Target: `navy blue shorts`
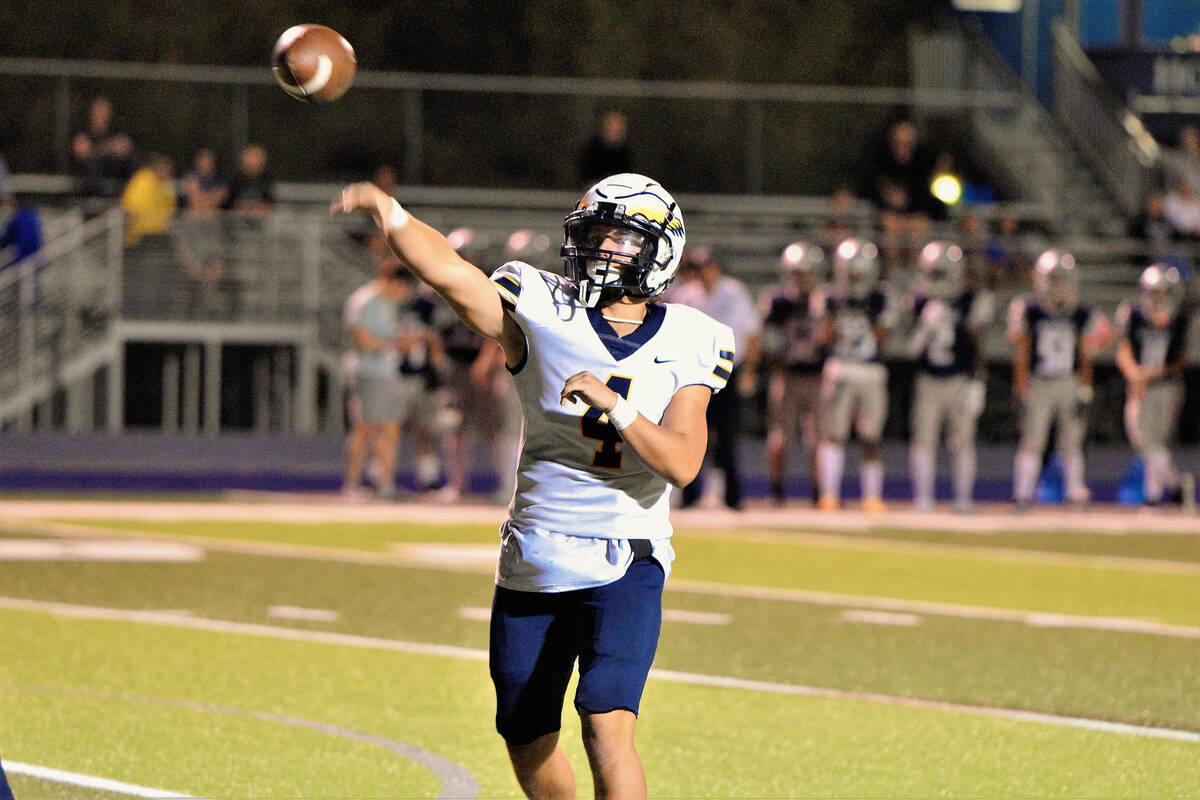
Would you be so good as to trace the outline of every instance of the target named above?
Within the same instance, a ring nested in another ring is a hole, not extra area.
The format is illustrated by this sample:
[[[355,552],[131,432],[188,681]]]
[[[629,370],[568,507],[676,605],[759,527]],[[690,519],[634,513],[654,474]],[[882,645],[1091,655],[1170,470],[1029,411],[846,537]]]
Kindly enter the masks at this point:
[[[496,729],[510,745],[525,744],[560,729],[563,700],[576,657],[579,662],[580,677],[574,704],[579,712],[602,713],[624,708],[637,714],[643,690],[656,650],[661,625],[661,600],[665,576],[661,565],[651,557],[634,561],[620,580],[600,587],[559,593],[521,592],[497,587],[492,606],[489,663],[497,698]]]

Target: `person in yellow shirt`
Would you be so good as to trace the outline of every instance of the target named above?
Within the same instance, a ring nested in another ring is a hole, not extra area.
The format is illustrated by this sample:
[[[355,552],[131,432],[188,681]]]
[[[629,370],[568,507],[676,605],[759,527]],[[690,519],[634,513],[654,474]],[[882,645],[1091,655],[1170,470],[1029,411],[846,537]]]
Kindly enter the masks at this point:
[[[170,228],[177,203],[173,178],[173,162],[168,156],[156,154],[150,156],[148,164],[133,174],[122,193],[121,205],[127,214],[125,246],[134,246],[145,236],[166,233]]]

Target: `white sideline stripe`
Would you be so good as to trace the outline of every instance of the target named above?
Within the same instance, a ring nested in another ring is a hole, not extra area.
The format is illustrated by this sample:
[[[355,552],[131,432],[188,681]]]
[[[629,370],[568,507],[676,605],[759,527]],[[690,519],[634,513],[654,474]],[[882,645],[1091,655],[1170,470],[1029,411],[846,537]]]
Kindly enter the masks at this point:
[[[190,562],[203,560],[206,554],[202,548],[187,543],[158,540],[102,539],[62,540],[34,539],[14,539],[0,539],[0,561],[89,561],[112,562]]]
[[[967,605],[772,587],[744,586],[678,578],[673,577],[666,586],[666,592],[677,591],[704,595],[820,605],[858,607],[970,619],[985,619],[1022,623],[1046,628],[1046,618],[1053,616],[1057,627],[1102,630],[1179,638],[1200,639],[1200,628],[1138,619],[1051,614],[1044,612]],[[342,549],[329,547],[243,540],[220,540],[184,535],[166,534],[170,539],[196,543],[209,551],[375,565],[436,567],[446,571],[486,574],[494,572],[494,561],[485,565],[465,559],[436,565],[429,562],[416,563],[400,552],[387,553]],[[69,537],[90,536],[99,531],[111,536],[155,536],[147,533],[95,528],[67,523],[37,521],[33,523],[8,523],[26,532]]]
[[[918,626],[922,620],[918,615],[879,611],[849,609],[838,615],[839,619],[847,622],[908,627]]]
[[[723,613],[700,612],[672,609],[663,609],[662,615],[664,621],[704,625],[729,625],[732,621],[731,615]],[[490,621],[490,609],[483,607],[461,607],[458,612],[459,617],[470,620],[479,621]]]
[[[143,798],[154,798],[196,800],[193,796],[121,782],[113,780],[59,770],[41,766],[9,761],[4,761],[3,766],[6,772],[86,788]]]
[[[267,614],[273,618],[302,621],[335,622],[340,619],[340,614],[336,611],[328,609],[317,609],[297,607],[288,605],[273,605],[268,607]]]
[[[650,677],[667,682],[778,694],[862,701],[878,704],[986,715],[1038,723],[1080,728],[1102,732],[1126,734],[1183,741],[1200,744],[1200,733],[1167,728],[1153,727],[1003,708],[969,705],[917,698],[859,692],[658,669],[650,670]],[[39,612],[77,618],[126,621],[246,635],[254,635],[289,640],[322,643],[487,662],[488,652],[480,649],[404,641],[337,633],[304,630],[192,617],[179,617],[157,612],[145,612],[14,598],[0,597],[0,608]]]
[[[925,601],[766,587],[741,586],[672,578],[666,590],[698,594],[832,606],[846,606],[904,613],[914,613],[970,619],[982,619],[1021,623],[1037,627],[1057,627],[1111,631],[1193,639],[1200,639],[1200,627],[1179,625],[1139,619],[1059,614]]]

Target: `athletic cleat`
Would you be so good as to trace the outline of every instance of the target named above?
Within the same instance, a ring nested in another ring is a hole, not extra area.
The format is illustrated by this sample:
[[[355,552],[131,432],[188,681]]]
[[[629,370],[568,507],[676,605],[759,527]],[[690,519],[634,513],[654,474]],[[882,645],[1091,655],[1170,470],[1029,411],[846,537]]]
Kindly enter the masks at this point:
[[[935,505],[933,501],[928,499],[921,499],[914,502],[913,506],[913,510],[918,513],[932,513],[935,509]]]
[[[836,496],[830,495],[821,495],[816,503],[819,510],[829,512],[838,511],[840,507],[840,501]]]
[[[869,514],[884,514],[887,510],[887,506],[880,498],[868,497],[863,500],[863,510]]]
[[[1182,472],[1179,477],[1180,503],[1181,509],[1184,513],[1193,514],[1196,512],[1196,483],[1195,476],[1189,472]]]
[[[967,515],[974,514],[976,510],[974,503],[969,500],[964,500],[960,501],[956,501],[953,506],[954,511],[956,514]]]

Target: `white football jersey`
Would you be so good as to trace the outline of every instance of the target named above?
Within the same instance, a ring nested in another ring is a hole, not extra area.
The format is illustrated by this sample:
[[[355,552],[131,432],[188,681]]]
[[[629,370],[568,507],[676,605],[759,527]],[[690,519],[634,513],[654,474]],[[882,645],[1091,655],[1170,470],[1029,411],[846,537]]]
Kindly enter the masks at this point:
[[[600,563],[573,569],[568,563],[553,563],[555,554],[572,554],[580,547],[598,547],[601,553],[628,539],[666,540],[673,530],[668,519],[670,483],[646,466],[602,413],[579,401],[560,406],[560,393],[568,377],[587,370],[623,397],[641,414],[657,424],[678,388],[702,384],[716,392],[724,387],[730,376],[734,356],[733,331],[695,309],[678,304],[648,303],[644,323],[626,337],[618,337],[599,309],[588,309],[576,300],[573,285],[563,276],[511,261],[491,275],[505,307],[526,335],[526,359],[512,371],[525,416],[515,495],[510,505],[498,582],[512,589],[556,591],[602,584],[619,578],[628,564],[624,553],[608,554],[615,577]],[[540,564],[528,564],[535,548],[551,548]],[[504,575],[506,558],[511,566],[521,562],[522,575]],[[511,544],[524,552],[507,553]],[[521,538],[510,543],[514,530]]]

